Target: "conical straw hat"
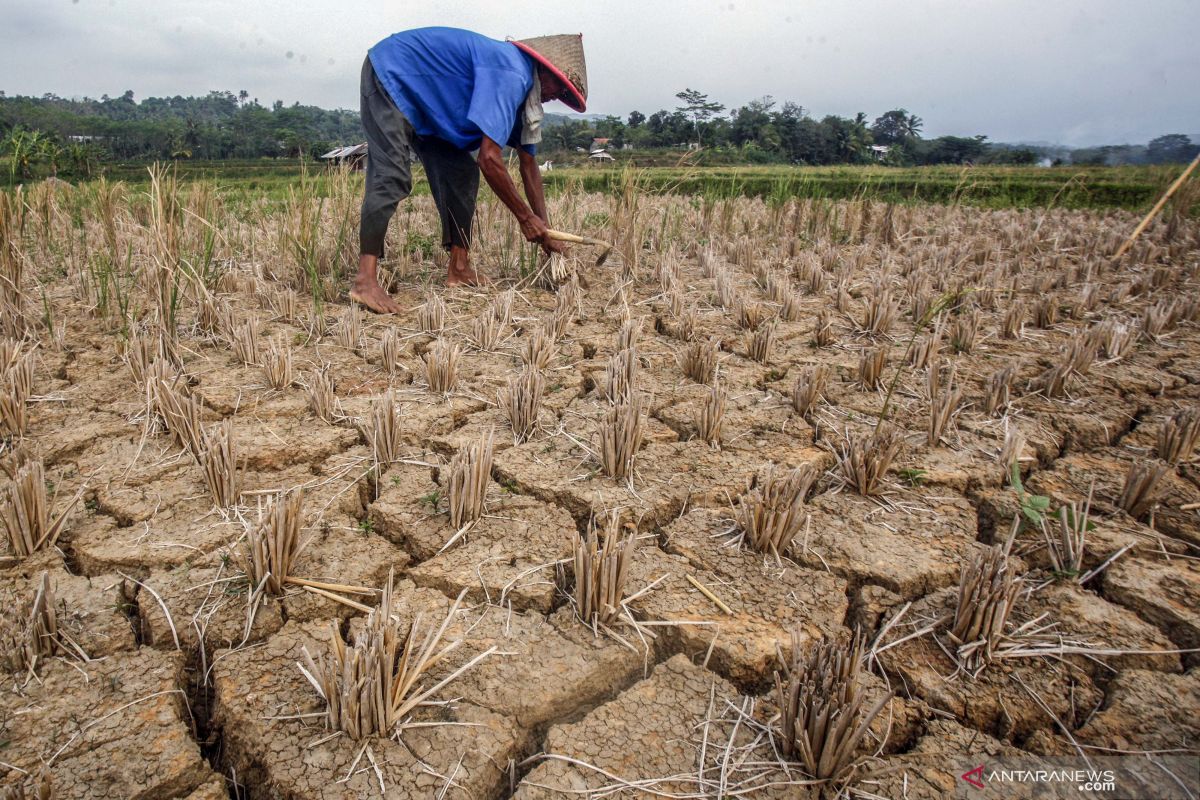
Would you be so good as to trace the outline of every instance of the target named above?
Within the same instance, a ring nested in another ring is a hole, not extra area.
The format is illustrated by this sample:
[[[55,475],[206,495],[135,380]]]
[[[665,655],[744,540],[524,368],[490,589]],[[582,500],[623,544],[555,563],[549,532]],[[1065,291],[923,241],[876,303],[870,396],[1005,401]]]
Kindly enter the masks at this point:
[[[586,67],[581,34],[566,34],[536,37],[512,41],[515,45],[557,76],[566,84],[569,90],[567,95],[558,98],[576,111],[581,112],[586,110],[587,88]]]

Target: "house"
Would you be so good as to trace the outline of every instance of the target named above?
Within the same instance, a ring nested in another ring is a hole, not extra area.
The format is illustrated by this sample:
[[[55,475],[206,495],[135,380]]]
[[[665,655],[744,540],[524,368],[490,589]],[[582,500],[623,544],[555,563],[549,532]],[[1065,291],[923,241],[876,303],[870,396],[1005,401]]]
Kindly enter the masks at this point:
[[[596,162],[615,161],[615,158],[605,151],[603,149],[589,154],[589,160]]]
[[[588,151],[593,153],[603,151],[609,146],[611,139],[609,138],[593,138]]]
[[[365,168],[365,162],[368,146],[366,142],[357,145],[338,147],[319,157],[331,164],[342,165],[349,165],[352,169],[359,170]]]
[[[887,145],[871,145],[870,148],[875,159],[880,161],[885,160],[890,152],[891,147]]]

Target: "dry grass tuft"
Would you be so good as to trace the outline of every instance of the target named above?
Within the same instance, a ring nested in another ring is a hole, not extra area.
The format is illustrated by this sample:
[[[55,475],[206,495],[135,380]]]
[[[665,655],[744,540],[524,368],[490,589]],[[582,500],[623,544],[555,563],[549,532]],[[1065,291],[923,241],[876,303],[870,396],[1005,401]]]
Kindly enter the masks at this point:
[[[384,333],[380,341],[380,356],[381,364],[389,376],[394,376],[401,365],[400,358],[400,342],[398,333],[394,327],[389,327]]]
[[[799,372],[793,388],[791,398],[793,409],[801,416],[807,418],[817,404],[823,399],[830,372],[828,366],[822,364],[809,366]]]
[[[973,353],[977,337],[979,325],[979,310],[974,308],[967,312],[956,317],[951,327],[950,338],[951,349],[956,353]]]
[[[506,415],[512,427],[515,440],[518,444],[525,441],[536,428],[546,381],[541,372],[535,367],[527,365],[518,375],[510,378],[506,389],[501,391],[499,398],[499,405]]]
[[[220,425],[203,433],[199,451],[195,455],[202,469],[211,495],[218,507],[227,508],[235,506],[240,498],[241,488],[241,478],[236,443],[234,438],[232,422],[226,418]]]
[[[3,598],[6,612],[0,620],[0,670],[12,673],[26,672],[30,674],[36,673],[39,663],[43,660],[68,649],[67,640],[58,623],[58,609],[48,571],[43,570],[37,580],[37,588],[27,614],[21,619],[11,616],[21,601],[11,595]]]
[[[756,331],[767,319],[767,309],[761,304],[750,300],[738,299],[734,310],[736,323],[741,330]]]
[[[1167,464],[1141,461],[1131,463],[1125,477],[1122,489],[1116,504],[1135,519],[1142,519],[1147,515],[1156,503],[1164,487],[1160,482],[1170,468]]]
[[[394,391],[390,390],[372,404],[371,418],[369,427],[364,429],[364,434],[371,446],[373,460],[376,466],[391,463],[399,457],[402,448],[401,427],[399,420]]]
[[[12,480],[6,483],[0,496],[3,500],[0,517],[4,527],[9,550],[16,558],[23,559],[43,549],[54,545],[64,529],[68,515],[83,495],[82,488],[56,518],[50,519],[51,499],[47,496],[44,466],[40,460],[30,460],[18,469]]]
[[[161,378],[154,378],[148,389],[149,399],[151,408],[177,443],[195,457],[201,449],[203,434],[203,408],[198,398],[183,391],[181,382],[177,380],[168,381]]]
[[[0,365],[0,438],[19,438],[23,436],[28,427],[28,403],[31,396],[35,364],[35,355],[31,352],[21,355],[19,346],[13,346],[5,359],[5,364]]]
[[[775,325],[771,324],[760,327],[748,336],[747,353],[750,359],[764,364],[769,362],[774,343],[775,331]]]
[[[487,489],[490,483],[494,448],[494,435],[490,431],[485,439],[460,449],[451,460],[448,470],[447,492],[451,527],[457,531],[467,524],[476,521],[483,515]]]
[[[701,439],[711,446],[715,448],[720,446],[723,420],[727,402],[727,392],[721,385],[719,381],[714,381],[705,399],[698,407],[695,420],[698,433]]]
[[[952,364],[943,386],[941,380],[942,366],[936,363],[928,368],[927,384],[930,403],[930,411],[927,440],[930,447],[936,447],[942,440],[948,431],[951,423],[962,404],[962,391],[960,387],[955,386],[956,366]]]
[[[885,286],[877,284],[866,298],[863,319],[860,328],[862,332],[874,336],[884,336],[888,334],[899,313],[899,302],[894,299],[891,290]]]
[[[259,342],[259,331],[257,318],[249,317],[242,323],[233,328],[230,344],[236,357],[244,364],[251,365],[257,365],[260,359]]]
[[[875,391],[882,387],[882,375],[887,359],[887,350],[881,347],[865,349],[861,352],[858,369],[858,383],[861,390],[866,391]]]
[[[526,368],[541,370],[546,369],[557,354],[557,345],[552,331],[548,331],[544,328],[535,328],[527,338],[521,352],[521,359]]]
[[[1034,305],[1033,312],[1033,321],[1036,327],[1042,329],[1047,329],[1051,328],[1056,324],[1058,317],[1059,305],[1058,298],[1053,294],[1049,294],[1041,299]]]
[[[1055,516],[1057,523],[1056,530],[1057,536],[1051,534],[1046,525],[1042,528],[1054,573],[1078,578],[1082,571],[1085,544],[1094,489],[1094,480],[1086,500],[1081,506],[1073,501],[1060,507]]]
[[[471,344],[482,352],[490,352],[496,349],[502,338],[506,324],[500,311],[493,305],[487,308],[474,319],[469,337]]]
[[[785,553],[807,517],[804,507],[807,494],[819,475],[818,470],[810,464],[785,472],[772,464],[765,475],[759,479],[756,486],[739,500],[737,518],[739,526],[750,546],[757,551],[779,556]]]
[[[615,480],[619,480],[631,477],[635,458],[640,447],[644,433],[645,418],[643,410],[644,402],[641,394],[633,393],[625,400],[617,403],[609,410],[600,426],[600,462],[604,474]]]
[[[260,587],[273,597],[284,597],[286,580],[291,576],[292,566],[303,548],[300,538],[304,495],[297,489],[269,499],[265,509],[260,509],[257,522],[253,525],[246,524],[246,538],[241,548],[236,551],[237,558],[249,581],[251,592],[257,592]]]
[[[277,390],[282,390],[291,386],[294,380],[294,373],[291,348],[277,337],[271,342],[263,359],[262,369],[265,379],[269,386]]]
[[[964,563],[961,570],[956,611],[948,633],[951,640],[956,646],[956,657],[961,669],[975,675],[990,663],[997,648],[1005,636],[1005,627],[1023,583],[1009,568],[1007,552],[998,545],[979,551]]]
[[[718,361],[719,349],[718,342],[713,340],[702,342],[694,341],[688,344],[683,353],[680,366],[685,376],[689,379],[700,384],[709,384],[715,378]]]
[[[775,684],[781,716],[781,747],[786,758],[799,760],[807,774],[818,780],[828,782],[831,791],[828,796],[841,795],[846,786],[852,782],[859,767],[869,727],[891,698],[890,693],[884,695],[868,710],[862,679],[863,638],[857,633],[848,647],[835,641],[826,640],[804,647],[806,635],[798,625],[791,635],[792,657],[783,674],[775,672]]]
[[[1008,340],[1015,340],[1020,338],[1023,332],[1025,313],[1024,305],[1019,301],[1013,301],[1006,311],[1003,318],[1001,328],[1001,338]]]
[[[393,601],[393,575],[383,587],[380,605],[372,610],[350,646],[342,639],[337,622],[330,623],[330,649],[318,660],[305,649],[300,670],[325,702],[325,722],[329,729],[342,732],[355,740],[377,735],[388,737],[397,735],[410,723],[413,712],[422,707],[446,704],[432,698],[450,683],[497,650],[494,646],[478,654],[440,680],[431,683],[427,673],[432,666],[444,661],[464,643],[461,637],[443,645],[443,640],[457,617],[464,592],[455,600],[441,624],[435,628],[426,626],[423,613],[418,612],[406,632],[391,610]]]
[[[602,538],[593,521],[589,525],[588,533],[581,536],[576,530],[572,531],[574,578],[573,600],[577,617],[592,629],[613,624],[620,615],[625,594],[625,586],[636,545],[636,535],[632,532],[621,538],[614,519]]]
[[[1003,469],[1005,478],[1011,475],[1014,466],[1019,466],[1019,460],[1026,444],[1026,440],[1024,435],[1017,426],[1011,425],[1006,429],[1004,445],[998,455],[998,460]]]
[[[335,332],[335,340],[338,345],[356,354],[361,348],[361,315],[357,303],[351,303],[345,310]]]
[[[458,371],[458,365],[461,354],[461,350],[458,344],[443,338],[438,338],[424,357],[424,364],[426,380],[430,391],[436,394],[445,395],[453,391],[457,383]]]
[[[1163,423],[1158,430],[1156,451],[1159,458],[1171,465],[1177,465],[1190,459],[1200,441],[1200,408],[1192,407],[1179,410]]]
[[[614,354],[607,363],[603,391],[603,396],[611,403],[627,402],[636,390],[639,367],[638,355],[636,349],[624,349]]]
[[[433,294],[417,309],[417,325],[422,332],[434,336],[439,336],[444,329],[446,316],[446,306],[440,295]]]
[[[1011,388],[1017,369],[1014,364],[995,371],[990,377],[987,392],[984,398],[983,408],[986,415],[992,416],[1007,409],[1011,401]]]
[[[900,450],[903,440],[901,432],[889,426],[882,426],[867,437],[853,437],[846,435],[840,451],[835,453],[839,468],[846,483],[863,496],[872,496],[879,493],[883,479],[892,462]]]
[[[822,308],[818,313],[814,328],[813,337],[813,343],[818,347],[826,347],[836,342],[836,334],[833,327],[833,314],[826,308]]]
[[[1122,358],[1129,354],[1136,343],[1136,336],[1130,326],[1109,317],[1094,327],[1094,340],[1099,353],[1106,359],[1112,360]]]
[[[307,388],[309,409],[317,418],[327,422],[332,422],[336,406],[336,396],[334,383],[327,367],[311,372]]]

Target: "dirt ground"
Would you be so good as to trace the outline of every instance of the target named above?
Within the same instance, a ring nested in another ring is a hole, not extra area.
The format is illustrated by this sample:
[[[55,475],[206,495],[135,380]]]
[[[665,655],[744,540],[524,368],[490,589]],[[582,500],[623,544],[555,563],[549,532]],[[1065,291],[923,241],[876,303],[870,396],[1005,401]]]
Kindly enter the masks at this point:
[[[775,673],[792,648],[862,633],[869,647],[868,695],[895,694],[863,743],[860,797],[949,797],[959,777],[942,758],[1200,751],[1200,450],[1161,463],[1158,432],[1176,412],[1200,409],[1200,224],[1160,220],[1120,263],[1107,256],[1136,221],[1127,213],[1020,211],[641,196],[641,203],[592,195],[554,200],[562,226],[616,239],[617,252],[599,269],[586,251],[571,256],[578,279],[551,291],[512,266],[512,227],[492,203],[480,209],[478,266],[497,281],[485,289],[445,289],[439,257],[406,250],[406,232],[429,232],[435,218],[426,198],[397,218],[385,273],[403,313],[381,318],[348,307],[341,294],[316,309],[290,249],[298,209],[208,210],[222,234],[210,276],[179,280],[181,299],[166,324],[153,279],[162,262],[153,214],[135,197],[111,207],[63,188],[33,192],[15,247],[25,265],[23,317],[4,320],[36,355],[27,426],[0,449],[9,481],[23,458],[41,459],[55,510],[82,492],[54,548],[0,561],[6,630],[22,625],[43,570],[55,588],[59,622],[77,647],[5,676],[0,698],[0,787],[32,787],[47,774],[56,798],[283,798],[822,797],[825,790],[780,756]],[[436,682],[490,647],[497,652],[447,686],[400,736],[358,742],[325,730],[322,701],[296,663],[361,629],[363,611],[297,584],[250,607],[251,590],[236,554],[265,497],[303,488],[303,546],[291,574],[316,583],[378,588],[393,573],[398,616],[441,618],[460,594],[464,602],[449,632],[464,644],[429,674]],[[954,610],[962,565],[987,545],[1005,542],[1023,503],[999,459],[1014,442],[1025,493],[1047,497],[1049,511],[1093,497],[1082,568],[1103,568],[1083,584],[1053,568],[1040,527],[1026,521],[1013,541],[1013,563],[1026,578],[1012,622],[1035,624],[1073,650],[1002,660],[973,678],[959,670],[943,632],[921,633]],[[135,353],[165,327],[182,391],[199,402],[205,428],[230,420],[238,450],[239,500],[228,508],[214,503],[203,470],[151,414]],[[610,516],[637,540],[626,588],[631,619],[598,631],[577,620],[570,597],[572,534]],[[801,530],[784,553],[751,551],[738,523],[738,507],[771,463],[815,472]],[[599,465],[608,363],[632,337],[647,416],[629,479],[609,479]],[[557,330],[534,432],[518,442],[498,399],[537,329]],[[496,443],[483,517],[464,531],[452,530],[447,509],[451,458],[494,432]],[[851,439],[868,437],[883,413],[900,434],[899,451],[872,497],[856,493],[837,464]],[[711,341],[727,402],[719,440],[705,443],[697,421],[710,389],[684,374],[688,347]],[[446,305],[444,338],[462,346],[455,387],[431,392],[425,366],[435,339],[423,326],[421,308],[436,293]],[[100,309],[96,253],[107,253],[106,212],[119,250],[132,253],[129,318],[116,319],[120,274]],[[938,362],[962,393],[938,441],[931,445],[928,375]],[[389,393],[397,407],[397,453],[380,461],[370,421]],[[1163,467],[1150,500],[1132,513],[1120,502],[1129,469]],[[793,386],[819,365],[830,372],[823,394],[803,415],[793,406]],[[478,347],[477,319],[506,296],[513,306],[494,346]],[[289,350],[293,375],[273,389],[264,366],[270,345]],[[177,261],[190,263],[203,231],[181,214]],[[859,361],[870,348],[885,353],[881,381],[864,388]],[[1076,346],[1092,352],[1055,387],[1048,376]],[[320,416],[310,400],[319,380],[333,383],[334,408]],[[773,332],[765,359],[752,358],[754,328]],[[248,322],[258,327],[251,365],[238,341]],[[1004,403],[990,402],[995,376],[1008,370]],[[932,368],[912,355],[923,346],[936,350]],[[918,323],[926,308],[942,301],[943,314]]]

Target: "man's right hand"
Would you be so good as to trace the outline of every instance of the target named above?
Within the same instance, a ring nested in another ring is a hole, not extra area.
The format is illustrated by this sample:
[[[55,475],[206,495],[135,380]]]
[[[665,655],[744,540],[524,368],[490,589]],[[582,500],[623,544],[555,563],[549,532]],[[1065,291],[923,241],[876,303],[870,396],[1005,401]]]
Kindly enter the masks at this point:
[[[531,214],[520,221],[520,228],[525,239],[530,242],[545,243],[548,227],[542,219],[535,214]]]

